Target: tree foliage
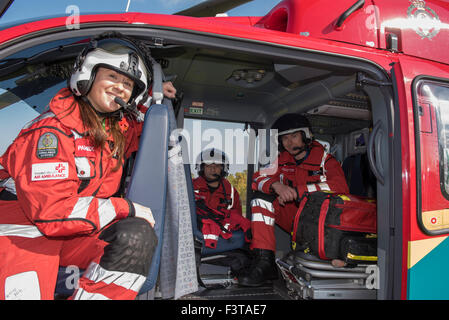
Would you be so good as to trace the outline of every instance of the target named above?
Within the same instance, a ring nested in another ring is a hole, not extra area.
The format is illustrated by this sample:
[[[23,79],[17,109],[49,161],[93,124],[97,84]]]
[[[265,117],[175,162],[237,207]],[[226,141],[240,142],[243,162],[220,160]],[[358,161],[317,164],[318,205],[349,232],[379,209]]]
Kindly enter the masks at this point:
[[[236,188],[239,194],[242,206],[244,207],[246,205],[247,181],[247,170],[242,171],[244,172],[237,172],[234,174],[229,174],[227,177],[228,181]]]

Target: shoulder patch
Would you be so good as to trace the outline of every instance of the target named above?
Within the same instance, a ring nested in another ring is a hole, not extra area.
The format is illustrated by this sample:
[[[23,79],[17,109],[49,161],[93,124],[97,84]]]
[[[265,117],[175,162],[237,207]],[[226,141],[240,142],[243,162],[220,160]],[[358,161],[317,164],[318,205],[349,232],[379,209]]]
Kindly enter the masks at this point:
[[[42,134],[39,139],[38,142],[36,156],[40,159],[45,159],[52,158],[56,156],[58,152],[58,140],[57,136],[53,133],[49,132],[45,132],[47,133]]]

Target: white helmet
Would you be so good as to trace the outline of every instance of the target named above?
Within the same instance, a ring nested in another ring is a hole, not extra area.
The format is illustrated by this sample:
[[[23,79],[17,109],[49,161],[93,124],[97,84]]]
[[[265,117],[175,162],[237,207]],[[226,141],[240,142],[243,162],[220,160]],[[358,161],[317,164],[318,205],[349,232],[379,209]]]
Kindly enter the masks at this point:
[[[69,86],[72,92],[78,96],[86,96],[89,92],[95,79],[96,72],[99,67],[102,67],[114,70],[128,77],[134,81],[134,88],[130,98],[127,104],[137,103],[135,104],[144,103],[147,97],[148,86],[151,80],[151,75],[139,50],[135,46],[131,47],[131,42],[116,38],[104,39],[99,41],[93,40],[90,43],[78,56],[75,62],[74,70],[69,80]]]
[[[223,164],[222,177],[224,177],[228,174],[229,170],[229,160],[226,154],[222,151],[216,148],[208,148],[210,149],[203,150],[197,157],[195,168],[200,176],[202,176],[204,172],[204,168],[203,164],[213,164],[211,163],[219,164]]]

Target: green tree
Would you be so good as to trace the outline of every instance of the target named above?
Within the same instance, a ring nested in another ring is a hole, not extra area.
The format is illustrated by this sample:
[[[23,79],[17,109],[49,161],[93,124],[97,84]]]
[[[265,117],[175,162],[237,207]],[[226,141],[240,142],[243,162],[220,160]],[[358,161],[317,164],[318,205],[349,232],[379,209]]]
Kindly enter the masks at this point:
[[[234,174],[229,174],[227,177],[228,181],[232,184],[239,194],[243,212],[245,213],[246,211],[247,189],[247,170],[242,171],[244,172],[237,172]]]

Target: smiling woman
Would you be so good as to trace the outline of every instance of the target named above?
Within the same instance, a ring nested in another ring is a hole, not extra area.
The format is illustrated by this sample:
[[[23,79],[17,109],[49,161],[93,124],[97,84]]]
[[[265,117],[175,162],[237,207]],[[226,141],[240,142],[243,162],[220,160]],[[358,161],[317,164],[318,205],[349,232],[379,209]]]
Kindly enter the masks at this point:
[[[111,299],[134,299],[146,279],[157,239],[153,229],[155,222],[150,209],[127,199],[115,196],[120,184],[125,155],[137,149],[140,127],[137,120],[123,110],[122,103],[116,103],[118,98],[128,110],[147,97],[148,86],[151,82],[150,72],[143,59],[150,59],[132,45],[138,44],[118,38],[116,34],[93,38],[76,59],[75,66],[69,80],[70,88],[62,88],[50,102],[48,110],[25,126],[0,160],[4,170],[0,170],[0,177],[8,183],[8,187],[0,192],[0,212],[9,212],[1,216],[0,223],[0,256],[9,257],[0,262],[0,299],[26,298],[31,299],[52,299],[58,266],[75,265],[81,269],[88,269],[73,296],[74,299],[106,298]],[[36,248],[42,248],[48,255],[58,257],[39,264],[41,252]],[[23,278],[27,270],[33,270],[32,279],[28,281],[27,288],[23,288]],[[18,237],[21,242],[20,250],[8,236]],[[109,280],[103,283],[103,276]],[[109,45],[115,43],[114,49]]]

